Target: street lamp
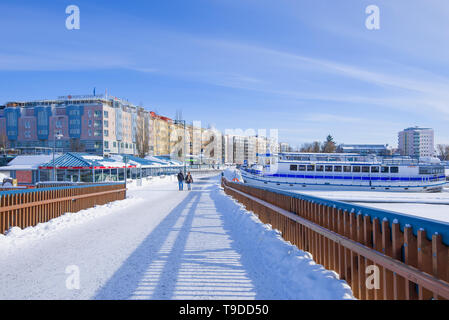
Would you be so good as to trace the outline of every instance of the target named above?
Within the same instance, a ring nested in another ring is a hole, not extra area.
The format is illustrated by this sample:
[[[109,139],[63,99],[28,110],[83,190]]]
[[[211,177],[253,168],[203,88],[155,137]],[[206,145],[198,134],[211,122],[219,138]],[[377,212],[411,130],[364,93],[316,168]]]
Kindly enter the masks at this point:
[[[56,139],[60,140],[63,136],[61,133],[54,133],[53,140],[54,144],[53,142],[53,181],[57,181],[56,176],[55,156]]]
[[[186,121],[184,120],[174,120],[175,125],[176,124],[178,124],[182,123],[184,127],[184,153],[183,157],[184,161],[184,177],[186,174]]]

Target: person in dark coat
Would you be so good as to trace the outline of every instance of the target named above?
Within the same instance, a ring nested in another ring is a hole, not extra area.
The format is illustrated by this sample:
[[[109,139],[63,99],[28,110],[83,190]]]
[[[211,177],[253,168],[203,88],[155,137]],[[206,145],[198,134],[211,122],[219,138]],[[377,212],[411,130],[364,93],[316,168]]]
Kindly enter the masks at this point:
[[[183,186],[184,176],[182,172],[183,171],[180,171],[177,176],[179,188],[179,191],[182,191],[183,190]]]
[[[191,185],[193,182],[193,177],[192,177],[190,172],[188,172],[186,177],[186,181],[188,188],[189,192],[191,189]]]

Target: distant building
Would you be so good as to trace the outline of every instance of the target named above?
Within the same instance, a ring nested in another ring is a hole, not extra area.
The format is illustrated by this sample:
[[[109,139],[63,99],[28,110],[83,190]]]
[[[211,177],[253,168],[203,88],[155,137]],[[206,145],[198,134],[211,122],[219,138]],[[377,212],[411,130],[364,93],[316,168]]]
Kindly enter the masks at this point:
[[[398,147],[400,154],[404,156],[408,156],[417,158],[422,157],[430,157],[435,155],[434,142],[434,130],[430,128],[410,127],[398,133]]]
[[[256,164],[257,160],[257,155],[256,148],[257,138],[253,136],[248,136],[244,138],[244,159],[248,165]]]
[[[343,144],[339,146],[339,150],[337,151],[344,153],[357,153],[363,155],[374,154],[378,156],[389,156],[392,154],[392,150],[393,149],[389,148],[388,144],[384,145],[380,144]]]
[[[228,164],[233,164],[234,162],[234,153],[233,140],[233,136],[227,134],[222,136],[222,159],[223,163]]]
[[[279,143],[279,149],[281,153],[286,152],[290,152],[291,150],[291,148],[289,144],[287,143]]]
[[[245,159],[245,137],[241,136],[233,136],[233,150],[234,164],[238,164],[241,165],[244,163]]]
[[[52,100],[47,100],[20,102],[8,102],[5,108],[0,109],[0,135],[6,134],[9,148],[31,148],[38,147],[42,148],[55,147],[65,152],[72,151],[80,151],[98,154],[111,154],[116,153],[135,154],[137,148],[135,143],[138,113],[139,108],[124,100],[109,96],[98,95],[74,96],[69,95]]]

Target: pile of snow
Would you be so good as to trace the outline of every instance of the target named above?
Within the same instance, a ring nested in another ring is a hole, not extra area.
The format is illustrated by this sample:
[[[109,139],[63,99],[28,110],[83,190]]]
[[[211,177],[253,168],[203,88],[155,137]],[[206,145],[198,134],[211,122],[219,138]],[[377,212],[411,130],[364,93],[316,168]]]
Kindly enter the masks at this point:
[[[243,179],[239,170],[234,168],[229,168],[225,170],[224,171],[224,177],[229,181],[233,181],[233,179],[237,179],[240,181],[238,182],[243,182]]]
[[[310,253],[300,250],[289,242],[285,241],[277,230],[273,230],[271,226],[262,223],[255,214],[246,210],[243,205],[230,198],[219,197],[216,206],[226,211],[225,223],[232,228],[231,235],[236,243],[241,249],[242,256],[255,256],[254,260],[247,262],[252,264],[252,268],[271,270],[270,273],[277,274],[276,278],[271,277],[267,272],[266,277],[267,285],[276,290],[281,288],[285,292],[281,295],[297,300],[308,299],[321,299],[325,300],[342,299],[354,299],[350,286],[345,281],[341,280],[336,272],[327,270],[322,266],[316,263]],[[220,191],[220,195],[225,195],[224,191]]]
[[[3,179],[7,178],[11,178],[9,176],[4,173],[0,172],[0,186],[3,181]]]
[[[35,226],[29,227],[22,229],[19,227],[14,227],[7,231],[5,235],[0,234],[0,252],[3,254],[10,252],[30,242],[35,242],[51,236],[56,233],[72,228],[77,225],[84,224],[104,216],[120,212],[128,207],[132,204],[138,203],[144,200],[141,198],[130,197],[127,199],[113,202],[103,205],[90,208],[73,213],[74,212],[68,212],[61,216],[44,223],[40,223]]]

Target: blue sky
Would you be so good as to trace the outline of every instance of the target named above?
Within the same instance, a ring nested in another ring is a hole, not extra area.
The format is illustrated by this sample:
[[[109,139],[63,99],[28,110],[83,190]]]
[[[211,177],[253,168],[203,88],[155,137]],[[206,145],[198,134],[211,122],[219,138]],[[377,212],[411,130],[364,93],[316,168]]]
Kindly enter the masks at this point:
[[[187,120],[201,120],[204,125],[212,124],[221,129],[279,129],[280,139],[296,146],[308,141],[323,140],[330,132],[339,143],[386,143],[397,146],[397,132],[404,128],[416,125],[435,128],[436,143],[449,143],[449,2],[445,0],[369,0],[274,0],[104,1],[0,1],[0,103],[16,100],[36,100],[70,94],[90,94],[95,86],[97,93],[108,92],[171,117],[180,109]],[[380,7],[380,30],[368,30],[365,26],[365,8],[372,3]],[[78,5],[81,15],[81,30],[67,30],[65,8],[70,4]]]

